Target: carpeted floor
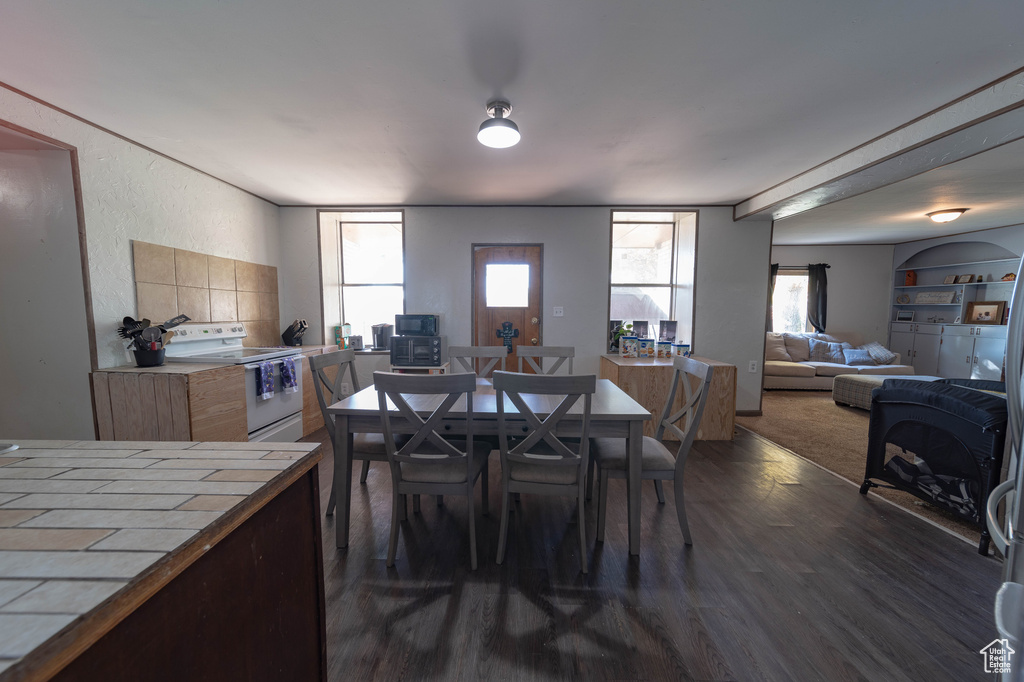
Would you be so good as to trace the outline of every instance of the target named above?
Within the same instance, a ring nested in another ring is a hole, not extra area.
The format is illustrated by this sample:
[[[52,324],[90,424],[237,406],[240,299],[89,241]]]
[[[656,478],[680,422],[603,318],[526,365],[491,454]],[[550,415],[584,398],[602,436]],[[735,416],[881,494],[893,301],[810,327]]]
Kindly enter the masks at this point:
[[[835,405],[829,391],[789,391],[773,390],[763,392],[761,417],[737,417],[737,424],[782,446],[849,480],[859,486],[864,480],[869,412],[857,408]],[[877,494],[950,530],[977,545],[980,535],[978,528],[908,493],[892,490],[873,488],[871,494]]]

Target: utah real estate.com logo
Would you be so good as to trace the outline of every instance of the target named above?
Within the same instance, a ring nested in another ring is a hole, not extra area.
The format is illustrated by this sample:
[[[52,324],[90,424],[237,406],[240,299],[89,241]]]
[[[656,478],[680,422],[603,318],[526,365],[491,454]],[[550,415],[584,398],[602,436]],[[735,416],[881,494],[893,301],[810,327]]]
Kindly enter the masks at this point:
[[[1011,665],[1012,657],[1015,652],[1010,646],[1008,640],[1004,638],[994,640],[979,651],[984,657],[984,672],[1000,674],[1011,672]]]

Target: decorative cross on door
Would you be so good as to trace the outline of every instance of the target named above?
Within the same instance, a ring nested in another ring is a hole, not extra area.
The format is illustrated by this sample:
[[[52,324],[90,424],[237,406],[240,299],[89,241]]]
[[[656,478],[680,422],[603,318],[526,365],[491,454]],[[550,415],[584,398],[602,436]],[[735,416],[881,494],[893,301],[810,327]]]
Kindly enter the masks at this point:
[[[513,348],[512,345],[512,338],[519,338],[519,329],[513,329],[513,323],[509,321],[503,321],[500,329],[496,329],[496,337],[503,339],[503,345],[507,348],[507,353],[511,354]]]

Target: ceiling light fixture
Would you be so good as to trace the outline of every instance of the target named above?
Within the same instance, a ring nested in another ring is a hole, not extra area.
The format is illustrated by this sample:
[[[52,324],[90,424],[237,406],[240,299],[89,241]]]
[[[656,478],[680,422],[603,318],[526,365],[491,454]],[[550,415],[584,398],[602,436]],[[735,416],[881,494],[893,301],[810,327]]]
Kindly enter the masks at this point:
[[[480,125],[477,137],[479,142],[486,146],[494,148],[505,148],[513,146],[519,142],[521,137],[518,127],[514,122],[506,117],[511,111],[512,107],[506,100],[493,100],[487,104],[486,111],[490,119],[485,121]]]
[[[953,209],[948,209],[927,213],[926,215],[935,222],[940,223],[945,223],[950,222],[958,218],[969,209],[965,208],[955,208]]]

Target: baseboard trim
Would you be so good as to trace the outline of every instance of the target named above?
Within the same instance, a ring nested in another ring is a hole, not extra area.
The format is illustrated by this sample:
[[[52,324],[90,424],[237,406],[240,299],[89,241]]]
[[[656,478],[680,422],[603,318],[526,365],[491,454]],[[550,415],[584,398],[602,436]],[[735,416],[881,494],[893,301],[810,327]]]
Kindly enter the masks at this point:
[[[735,414],[739,417],[753,417],[762,416],[762,410],[737,410]]]

